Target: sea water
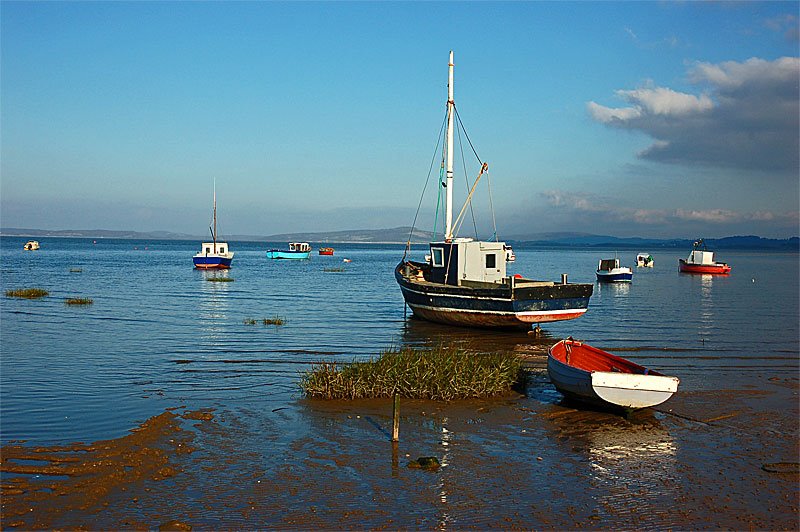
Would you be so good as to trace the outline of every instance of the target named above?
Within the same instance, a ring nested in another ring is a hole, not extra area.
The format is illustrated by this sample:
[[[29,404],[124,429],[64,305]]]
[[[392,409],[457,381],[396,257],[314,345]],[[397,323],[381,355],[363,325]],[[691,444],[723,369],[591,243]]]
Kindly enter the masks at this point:
[[[62,442],[119,436],[141,421],[177,402],[197,407],[259,403],[265,408],[288,404],[299,395],[299,374],[315,362],[366,359],[394,346],[467,341],[475,349],[543,353],[541,345],[524,332],[502,332],[444,326],[411,319],[392,272],[403,254],[402,246],[341,244],[333,256],[313,256],[308,260],[268,260],[264,251],[280,243],[230,242],[236,258],[228,271],[195,271],[191,258],[198,248],[197,242],[58,238],[42,239],[40,251],[23,251],[24,238],[3,237],[1,273],[3,291],[34,286],[50,291],[44,299],[0,298],[2,441],[22,439],[32,442]],[[568,273],[570,282],[595,283],[588,312],[579,319],[543,325],[544,334],[554,339],[570,336],[613,351],[644,365],[682,378],[682,388],[702,388],[762,370],[796,372],[798,363],[798,254],[724,251],[716,256],[734,266],[729,276],[679,274],[677,266],[682,249],[655,250],[655,268],[635,268],[633,283],[595,284],[597,260],[615,255],[614,251],[593,249],[544,250],[519,248],[508,272],[535,279],[559,281],[561,273]],[[76,306],[64,304],[67,297],[90,297],[92,305]],[[623,265],[634,266],[635,252],[619,253]],[[283,325],[263,325],[263,319],[281,317]],[[413,257],[422,258],[424,246],[412,250]],[[212,277],[227,277],[234,282],[210,282]]]
[[[508,272],[542,280],[584,282],[595,285],[588,312],[580,319],[543,325],[539,339],[523,332],[449,327],[410,318],[392,271],[403,255],[403,246],[339,244],[333,257],[315,255],[304,261],[268,260],[265,251],[282,243],[230,242],[235,257],[230,271],[197,271],[191,264],[200,242],[43,238],[40,251],[23,251],[24,238],[0,238],[1,289],[44,288],[50,295],[37,301],[0,296],[0,440],[34,446],[116,438],[163,411],[208,410],[214,424],[197,424],[191,455],[173,456],[182,473],[169,481],[123,486],[104,510],[52,516],[52,527],[120,528],[125,522],[152,529],[173,517],[206,528],[449,528],[789,528],[796,522],[796,478],[764,471],[765,462],[798,462],[798,254],[719,250],[717,258],[734,266],[729,276],[679,274],[678,261],[688,250],[660,249],[617,251],[623,265],[632,266],[639,250],[653,253],[655,268],[635,268],[632,284],[595,284],[597,261],[616,255],[611,249],[538,249],[515,245],[517,259]],[[333,402],[303,400],[299,385],[301,374],[315,362],[364,360],[392,347],[433,345],[452,342],[473,350],[514,352],[525,358],[535,373],[521,397],[447,403],[403,401],[399,447],[389,447],[390,406],[385,401]],[[568,335],[681,379],[678,393],[664,405],[636,420],[565,406],[544,372],[547,346]],[[404,469],[407,461],[418,456],[438,456],[443,467],[435,474]],[[91,298],[92,305],[66,305],[70,297]],[[427,249],[414,247],[411,258],[421,260]],[[264,325],[263,319],[281,318],[284,325]]]

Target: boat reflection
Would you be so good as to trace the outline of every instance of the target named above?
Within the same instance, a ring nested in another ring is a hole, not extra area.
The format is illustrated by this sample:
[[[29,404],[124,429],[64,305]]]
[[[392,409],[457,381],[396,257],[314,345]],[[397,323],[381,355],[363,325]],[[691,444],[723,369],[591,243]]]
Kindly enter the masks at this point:
[[[523,330],[507,330],[458,327],[443,325],[415,318],[411,316],[404,321],[401,337],[402,346],[421,348],[428,348],[440,345],[454,345],[467,350],[478,352],[511,353],[517,354],[527,361],[538,361],[543,368],[546,363],[547,349],[558,340],[543,327],[538,337]]]
[[[623,297],[629,295],[632,285],[631,283],[608,283],[598,282],[596,284],[597,290],[594,296],[601,299],[604,297],[610,298]]]
[[[198,270],[200,286],[200,291],[203,296],[200,300],[198,306],[198,314],[202,332],[201,338],[213,345],[220,344],[225,336],[225,328],[229,327],[228,318],[229,307],[228,298],[233,279],[229,269],[223,270]]]
[[[670,496],[672,483],[679,477],[677,456],[679,451],[678,443],[658,419],[659,414],[650,410],[638,412],[628,419],[614,414],[592,411],[566,409],[553,404],[552,409],[541,417],[547,420],[546,428],[561,445],[582,456],[578,461],[587,464],[586,473],[594,490],[598,494],[597,505],[617,516],[625,517],[641,526],[646,526],[669,522],[669,507],[664,505],[664,498]]]

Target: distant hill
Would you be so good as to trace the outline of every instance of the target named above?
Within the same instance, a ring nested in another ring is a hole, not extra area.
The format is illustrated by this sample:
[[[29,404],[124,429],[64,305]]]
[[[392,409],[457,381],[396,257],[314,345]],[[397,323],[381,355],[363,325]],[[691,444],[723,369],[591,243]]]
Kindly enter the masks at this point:
[[[527,246],[558,247],[610,247],[622,249],[635,248],[646,252],[648,248],[691,248],[694,239],[658,239],[635,237],[617,237],[606,235],[596,235],[584,233],[542,233],[529,235],[519,235],[507,240]],[[733,236],[716,239],[704,239],[707,246],[711,249],[768,249],[794,251],[800,251],[800,239],[794,237],[787,239],[772,239],[749,235],[747,236]]]
[[[233,241],[277,242],[300,241],[331,243],[405,243],[408,239],[412,227],[398,227],[397,228],[370,230],[366,229],[330,232],[313,232],[274,234],[265,236],[255,235],[222,235],[226,240]],[[141,240],[202,240],[210,238],[209,235],[194,235],[164,231],[141,232],[133,231],[116,231],[99,229],[81,230],[50,230],[19,228],[1,228],[0,236],[12,236],[33,238],[54,237],[134,239]],[[414,229],[412,243],[428,243],[432,238],[431,232]]]
[[[636,237],[618,237],[585,233],[558,232],[508,236],[507,241],[525,247],[587,247],[629,249],[645,251],[661,248],[674,248],[691,249],[693,239],[652,239]],[[302,241],[325,243],[404,243],[409,239],[410,227],[397,227],[388,229],[370,229],[324,232],[284,233],[264,236],[252,235],[223,235],[227,241],[279,242]],[[33,238],[55,237],[132,239],[145,240],[207,240],[209,235],[193,235],[164,231],[142,232],[133,231],[89,230],[53,230],[2,228],[0,235]],[[800,251],[800,239],[796,237],[785,239],[772,239],[746,235],[704,240],[710,249],[756,249],[790,251]],[[431,232],[414,229],[412,243],[429,243],[433,236]]]

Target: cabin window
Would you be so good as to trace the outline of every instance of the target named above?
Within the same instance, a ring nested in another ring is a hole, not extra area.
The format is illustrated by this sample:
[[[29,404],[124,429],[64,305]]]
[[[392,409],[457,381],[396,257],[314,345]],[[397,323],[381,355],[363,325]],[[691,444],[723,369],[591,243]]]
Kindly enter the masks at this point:
[[[444,265],[443,254],[444,256],[444,249],[436,247],[437,248],[431,248],[432,256],[432,267],[443,267]]]
[[[486,257],[486,268],[496,268],[496,255],[494,254],[487,254]]]
[[[220,248],[220,253],[224,253],[223,254],[225,253],[225,248],[223,247]]]
[[[205,250],[206,253],[210,253],[211,252],[210,248],[207,247]]]

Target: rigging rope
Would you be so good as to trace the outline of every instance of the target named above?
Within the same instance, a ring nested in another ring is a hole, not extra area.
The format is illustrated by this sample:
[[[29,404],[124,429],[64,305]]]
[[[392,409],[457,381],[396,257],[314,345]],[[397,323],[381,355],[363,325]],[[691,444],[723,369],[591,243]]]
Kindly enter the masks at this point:
[[[417,211],[416,211],[404,252],[402,260],[405,261],[410,248],[412,238],[418,216],[424,196],[426,190],[429,182],[437,152],[442,138],[442,134],[447,120],[447,115],[445,112],[445,117],[441,126],[436,145],[424,187],[418,205]]]

